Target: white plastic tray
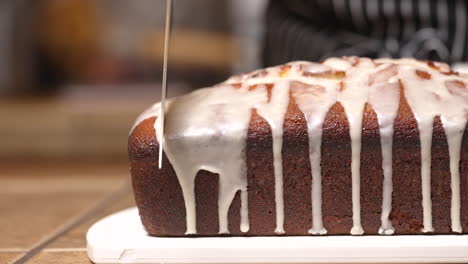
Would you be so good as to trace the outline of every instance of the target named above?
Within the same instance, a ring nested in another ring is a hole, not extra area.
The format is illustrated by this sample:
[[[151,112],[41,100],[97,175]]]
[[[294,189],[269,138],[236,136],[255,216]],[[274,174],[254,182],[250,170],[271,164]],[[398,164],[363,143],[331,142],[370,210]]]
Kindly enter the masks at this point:
[[[130,208],[107,217],[94,224],[89,230],[87,235],[88,247],[88,255],[93,262],[98,263],[330,263],[415,263],[428,262],[433,263],[468,262],[468,235],[400,236],[335,236],[273,237],[241,237],[207,238],[169,238],[151,237],[147,235],[142,226],[136,208]]]

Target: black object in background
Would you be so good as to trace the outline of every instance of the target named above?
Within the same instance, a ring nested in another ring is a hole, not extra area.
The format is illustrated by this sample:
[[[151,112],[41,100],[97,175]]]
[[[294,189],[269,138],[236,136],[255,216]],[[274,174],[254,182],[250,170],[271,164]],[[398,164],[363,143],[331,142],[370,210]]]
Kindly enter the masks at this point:
[[[467,44],[467,11],[468,1],[462,0],[271,0],[266,13],[266,28],[264,40],[263,61],[266,66],[279,64],[294,60],[305,60],[318,61],[331,56],[349,56],[353,55],[371,57],[411,57],[441,61],[450,63],[465,61],[468,56],[466,48]]]

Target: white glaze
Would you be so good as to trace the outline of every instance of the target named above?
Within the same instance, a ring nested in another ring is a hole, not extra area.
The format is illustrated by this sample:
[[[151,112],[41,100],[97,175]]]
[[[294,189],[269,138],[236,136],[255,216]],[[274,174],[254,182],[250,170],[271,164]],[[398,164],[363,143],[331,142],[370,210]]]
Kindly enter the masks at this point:
[[[320,161],[321,161],[321,148],[323,123],[327,113],[332,105],[336,103],[340,80],[331,80],[320,78],[311,78],[307,83],[297,82],[291,85],[293,96],[300,110],[303,112],[307,122],[309,141],[309,157],[311,166],[312,184],[311,192],[312,202],[312,227],[309,231],[310,234],[326,234],[327,232],[323,225],[322,214],[322,181]],[[309,66],[310,72],[318,73],[327,71],[333,69],[320,64],[313,64]]]
[[[440,116],[442,120],[446,120],[446,123],[452,123],[465,127],[468,109],[468,104],[465,95],[454,96],[449,90],[446,82],[456,80],[464,83],[464,78],[452,75],[444,74],[434,70],[426,64],[407,59],[398,61],[400,63],[399,74],[400,79],[404,85],[405,96],[412,111],[416,119],[420,133],[421,149],[421,170],[424,225],[422,232],[433,232],[431,190],[431,153],[432,135],[434,120],[435,116]],[[415,70],[430,72],[431,79],[418,78]],[[457,149],[456,141],[451,134],[448,138],[448,142],[451,142],[451,149]],[[455,168],[451,169],[452,179],[457,177],[454,173]],[[451,154],[450,159],[456,158],[455,154]],[[466,87],[461,92],[466,94]],[[461,139],[458,144],[461,149]],[[452,206],[452,210],[459,211],[454,208]],[[443,70],[447,70],[443,65]],[[452,221],[457,221],[453,218]]]
[[[375,68],[374,63],[369,59],[362,59],[360,63],[354,67],[349,62],[346,69],[342,66],[346,73],[346,78],[343,82],[343,89],[338,95],[338,100],[342,105],[345,111],[350,127],[350,133],[352,152],[352,161],[351,165],[352,181],[352,196],[353,226],[350,232],[353,235],[360,235],[364,233],[361,223],[360,192],[360,168],[361,146],[361,137],[364,108],[368,98],[368,92],[369,72],[372,72]],[[325,64],[334,65],[326,60]]]
[[[381,65],[376,70],[374,83],[369,84],[369,103],[373,108],[377,115],[379,126],[382,154],[382,167],[384,176],[383,189],[383,194],[381,220],[381,226],[379,229],[379,234],[390,235],[395,232],[389,217],[392,207],[392,198],[393,184],[392,179],[393,175],[392,162],[392,150],[393,142],[394,122],[399,108],[400,92],[400,84],[392,78],[398,73],[395,65],[391,64],[389,65]],[[380,100],[383,96],[386,100]]]
[[[202,89],[187,95],[178,98],[170,102],[167,107],[166,132],[164,136],[166,144],[165,152],[177,175],[183,192],[187,214],[187,235],[196,233],[196,226],[194,183],[195,177],[199,170],[205,170],[219,174],[219,189],[218,196],[219,233],[229,233],[227,217],[230,205],[237,191],[241,190],[241,226],[244,232],[248,231],[247,201],[245,193],[247,189],[245,156],[246,138],[252,107],[266,101],[266,91],[262,89],[248,91],[246,86],[237,89],[230,85],[226,84],[212,89]]]
[[[370,104],[377,115],[382,147],[382,167],[384,175],[380,234],[393,234],[394,230],[389,217],[392,206],[392,148],[394,123],[399,105],[400,82],[407,101],[417,121],[421,142],[421,169],[424,223],[424,232],[433,232],[430,193],[430,168],[433,119],[440,115],[447,136],[449,147],[452,196],[451,207],[452,231],[461,233],[460,212],[460,183],[459,166],[462,136],[466,126],[468,107],[468,93],[466,88],[453,87],[451,92],[447,85],[447,81],[458,81],[464,83],[464,76],[450,75],[450,68],[444,64],[432,65],[411,59],[383,59],[375,60],[351,58],[330,58],[322,64],[299,61],[246,74],[235,76],[212,88],[207,88],[170,100],[167,106],[166,131],[163,139],[156,133],[158,141],[165,140],[165,152],[176,173],[183,191],[186,209],[187,234],[196,234],[196,222],[194,184],[196,175],[200,169],[219,174],[219,188],[218,197],[219,233],[228,233],[228,210],[236,193],[240,191],[241,203],[241,232],[249,231],[248,200],[245,154],[248,127],[252,110],[256,109],[258,114],[267,121],[272,131],[273,141],[276,217],[276,234],[284,233],[284,214],[282,154],[284,117],[289,103],[290,92],[307,121],[312,181],[312,227],[309,234],[326,234],[322,219],[321,146],[323,122],[331,106],[337,102],[342,105],[349,122],[352,151],[352,193],[353,225],[350,233],[356,235],[365,233],[361,225],[360,190],[360,158],[363,115],[366,103]],[[145,119],[157,115],[160,107],[156,103],[136,120],[135,126]],[[430,81],[417,75],[416,69],[430,74]],[[269,99],[266,83],[272,85]],[[160,123],[156,118],[155,131],[159,130]],[[336,73],[343,70],[343,76]]]
[[[425,119],[421,120],[418,120],[418,126],[420,133],[421,155],[421,175],[422,193],[423,215],[423,232],[433,232],[434,230],[432,222],[432,211],[431,188],[431,147],[432,141],[433,123],[434,119]]]
[[[451,198],[451,224],[453,232],[461,233],[462,229],[460,212],[461,206],[460,180],[459,165],[460,160],[461,144],[466,123],[454,123],[442,118],[441,122],[442,121],[444,128],[448,141],[450,160],[451,184],[452,195]]]
[[[271,101],[257,105],[256,104],[257,113],[267,121],[272,131],[273,147],[273,153],[274,161],[273,159],[275,182],[275,193],[276,215],[276,226],[275,233],[280,234],[285,233],[284,228],[284,210],[283,187],[283,163],[282,156],[283,134],[284,117],[286,113],[289,102],[289,80],[278,80],[272,88],[271,97]]]
[[[140,124],[143,120],[153,117],[155,117],[159,116],[161,106],[160,102],[158,102],[154,104],[147,109],[138,116],[135,122],[130,130],[130,135],[139,123]]]

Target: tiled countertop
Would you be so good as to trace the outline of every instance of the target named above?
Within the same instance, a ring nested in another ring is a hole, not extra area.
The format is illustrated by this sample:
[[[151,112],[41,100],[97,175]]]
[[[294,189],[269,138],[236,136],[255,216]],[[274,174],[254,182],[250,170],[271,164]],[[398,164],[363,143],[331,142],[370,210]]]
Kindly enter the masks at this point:
[[[87,257],[85,236],[88,229],[94,222],[105,216],[122,209],[134,206],[128,172],[125,162],[98,164],[83,163],[65,164],[58,162],[59,166],[39,163],[27,166],[14,162],[0,165],[0,263],[90,263]]]
[[[79,162],[70,163],[57,161],[52,165],[39,162],[34,163],[24,162],[0,162],[0,264],[6,263],[19,264],[56,264],[90,264],[86,250],[86,233],[90,226],[103,217],[126,208],[133,207],[134,203],[127,163],[123,161],[101,163]]]

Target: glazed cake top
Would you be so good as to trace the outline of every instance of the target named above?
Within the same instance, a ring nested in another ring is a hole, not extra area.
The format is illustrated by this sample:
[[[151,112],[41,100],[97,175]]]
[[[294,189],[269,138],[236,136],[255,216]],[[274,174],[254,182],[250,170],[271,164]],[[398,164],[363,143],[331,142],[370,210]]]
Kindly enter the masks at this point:
[[[281,155],[284,119],[290,99],[294,99],[307,121],[313,184],[312,197],[313,219],[310,234],[326,234],[321,215],[321,193],[320,150],[323,123],[328,110],[336,103],[340,103],[343,107],[349,123],[352,151],[353,227],[350,234],[360,234],[364,233],[360,218],[360,158],[363,111],[366,103],[371,105],[378,117],[382,148],[384,177],[388,179],[384,184],[381,234],[393,234],[393,228],[388,217],[391,209],[392,145],[393,128],[401,97],[404,96],[416,119],[420,133],[422,165],[421,175],[423,184],[424,232],[433,232],[432,223],[430,183],[431,142],[434,117],[440,116],[448,140],[451,163],[452,184],[452,229],[456,232],[461,232],[460,215],[460,199],[458,163],[460,159],[461,141],[468,117],[468,76],[452,71],[448,64],[420,61],[413,59],[375,59],[346,57],[328,59],[321,63],[298,61],[231,77],[223,83],[172,99],[167,102],[164,139],[157,132],[161,124],[157,117],[154,125],[158,142],[164,141],[164,150],[176,173],[182,188],[185,201],[187,220],[187,234],[196,233],[194,182],[197,172],[202,169],[220,174],[219,207],[219,233],[228,233],[227,212],[236,192],[241,190],[241,230],[245,232],[249,229],[248,218],[245,154],[247,134],[251,113],[253,109],[270,124],[273,137],[274,171],[275,175],[276,233],[284,234],[284,205],[282,189],[282,159]],[[137,119],[135,126],[145,119],[159,116],[160,106],[158,102]]]

